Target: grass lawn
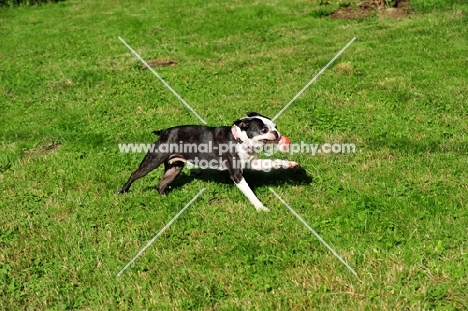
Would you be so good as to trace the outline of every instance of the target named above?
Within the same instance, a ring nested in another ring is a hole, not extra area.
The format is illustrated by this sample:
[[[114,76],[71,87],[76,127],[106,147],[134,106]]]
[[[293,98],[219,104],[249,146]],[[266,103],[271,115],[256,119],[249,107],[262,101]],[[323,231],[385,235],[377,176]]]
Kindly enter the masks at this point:
[[[307,0],[223,1],[68,1],[32,7],[0,8],[0,309],[175,310],[193,309],[218,310],[430,310],[468,309],[468,242],[468,145],[468,3],[463,0],[412,0],[413,13],[406,18],[372,17],[347,20],[327,17],[341,4]],[[176,65],[154,68],[211,126],[228,125],[251,110],[273,117],[354,35],[358,38],[334,64],[276,120],[279,130],[293,141],[313,144],[354,143],[357,152],[344,154],[279,153],[275,157],[297,161],[305,170],[306,176],[291,172],[245,172],[246,179],[271,213],[258,213],[224,172],[198,172],[186,168],[165,198],[153,188],[162,174],[162,168],[137,181],[127,195],[116,193],[140,162],[144,153],[120,153],[118,143],[152,143],[156,138],[151,131],[181,124],[200,124],[199,120],[149,72],[119,40],[119,35],[146,60],[174,60]],[[358,272],[357,278],[338,261],[270,191],[270,186]],[[130,259],[203,188],[207,190],[119,277],[115,276]]]

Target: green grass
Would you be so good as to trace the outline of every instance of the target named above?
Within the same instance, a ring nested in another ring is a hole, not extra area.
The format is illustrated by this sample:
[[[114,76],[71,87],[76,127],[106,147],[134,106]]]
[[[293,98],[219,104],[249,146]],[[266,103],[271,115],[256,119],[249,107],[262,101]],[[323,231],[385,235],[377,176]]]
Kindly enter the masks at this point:
[[[321,309],[370,310],[467,309],[468,264],[466,234],[468,226],[467,129],[468,4],[463,1],[413,1],[414,14],[404,19],[364,19],[348,21],[317,17],[324,9],[308,1],[236,1],[68,1],[35,7],[1,8],[0,18],[0,309],[131,309],[300,310]],[[357,153],[340,155],[278,154],[300,163],[309,178],[278,172],[269,174],[246,172],[246,179],[271,212],[258,214],[225,173],[198,175],[186,169],[167,197],[160,197],[153,187],[162,174],[162,168],[137,181],[128,194],[118,196],[117,191],[140,162],[144,154],[119,154],[119,142],[154,142],[152,130],[199,121],[148,71],[140,71],[141,64],[116,37],[122,36],[144,59],[175,59],[179,65],[155,69],[211,125],[228,125],[249,110],[273,116],[354,36],[358,39],[277,121],[280,131],[296,142],[322,143],[355,142]],[[360,274],[357,279],[268,191],[271,186]],[[200,189],[207,188],[204,194],[118,279],[116,274]]]

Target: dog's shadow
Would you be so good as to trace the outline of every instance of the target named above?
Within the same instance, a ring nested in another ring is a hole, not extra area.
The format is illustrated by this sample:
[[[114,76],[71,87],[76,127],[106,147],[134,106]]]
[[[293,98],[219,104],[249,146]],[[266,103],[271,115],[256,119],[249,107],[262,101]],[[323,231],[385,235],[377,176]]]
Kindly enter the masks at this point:
[[[305,168],[297,167],[292,169],[275,169],[268,172],[264,171],[255,171],[247,169],[243,171],[243,176],[249,185],[253,190],[258,187],[285,185],[305,185],[313,182],[313,178],[307,175]],[[174,190],[192,182],[194,180],[200,180],[206,182],[213,182],[225,184],[234,184],[227,171],[222,171],[210,169],[198,169],[190,169],[189,174],[183,171],[172,184],[166,188],[166,194],[167,194]],[[147,188],[147,190],[155,190],[154,186],[152,186]]]

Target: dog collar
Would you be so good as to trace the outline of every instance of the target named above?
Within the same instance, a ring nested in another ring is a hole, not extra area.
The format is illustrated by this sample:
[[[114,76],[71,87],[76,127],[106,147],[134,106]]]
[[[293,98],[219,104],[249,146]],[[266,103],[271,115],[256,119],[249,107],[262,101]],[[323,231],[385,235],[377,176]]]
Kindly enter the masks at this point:
[[[249,146],[243,141],[242,141],[237,132],[237,129],[235,125],[234,124],[231,128],[232,133],[234,137],[235,141],[241,145],[245,151],[250,152],[251,150],[250,146]]]

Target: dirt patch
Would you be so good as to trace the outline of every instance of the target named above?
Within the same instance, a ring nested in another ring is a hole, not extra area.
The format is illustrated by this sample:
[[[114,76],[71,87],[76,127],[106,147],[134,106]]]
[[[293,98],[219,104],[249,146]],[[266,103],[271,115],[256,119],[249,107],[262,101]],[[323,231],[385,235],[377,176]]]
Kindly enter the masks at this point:
[[[337,10],[330,15],[331,18],[336,19],[353,19],[366,18],[371,16],[388,17],[396,18],[409,16],[411,13],[411,8],[409,0],[394,0],[390,6],[386,6],[384,0],[366,0],[360,2],[353,6],[344,7]]]
[[[24,156],[39,156],[50,153],[56,150],[60,145],[60,143],[55,141],[52,141],[37,148],[33,150],[29,151],[23,151],[22,154]]]
[[[151,60],[148,60],[147,63],[150,67],[163,67],[174,66],[178,64],[178,62],[174,60],[166,60],[155,59]],[[143,70],[144,70],[148,69],[146,65],[143,64],[141,68]]]

